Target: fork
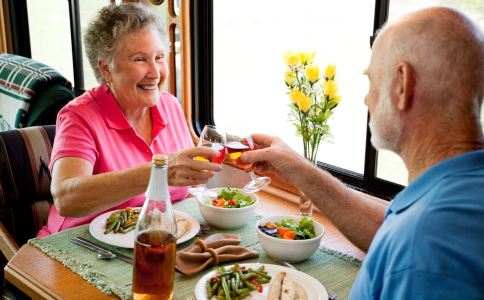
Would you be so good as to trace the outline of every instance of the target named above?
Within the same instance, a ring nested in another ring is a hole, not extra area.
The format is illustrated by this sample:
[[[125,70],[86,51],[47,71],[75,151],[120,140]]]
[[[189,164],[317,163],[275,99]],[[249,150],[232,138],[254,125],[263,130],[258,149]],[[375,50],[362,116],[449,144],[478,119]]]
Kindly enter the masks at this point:
[[[196,300],[196,297],[194,295],[192,295],[190,296],[185,300]]]
[[[337,298],[337,294],[331,291],[326,288],[326,290],[328,294],[328,299],[331,300],[335,300]],[[300,270],[293,265],[288,262],[284,261],[280,261],[280,264],[295,270],[299,270],[298,271]],[[186,299],[189,300],[191,299]]]

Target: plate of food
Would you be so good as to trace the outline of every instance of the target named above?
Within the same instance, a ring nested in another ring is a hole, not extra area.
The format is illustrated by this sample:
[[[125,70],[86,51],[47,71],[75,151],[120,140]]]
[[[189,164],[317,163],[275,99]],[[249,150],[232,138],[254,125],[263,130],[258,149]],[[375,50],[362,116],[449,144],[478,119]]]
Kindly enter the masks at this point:
[[[203,276],[197,283],[195,289],[195,295],[197,300],[209,300],[216,299],[217,295],[225,297],[226,293],[230,293],[232,298],[256,300],[304,300],[308,299],[315,300],[328,300],[328,295],[326,289],[317,279],[303,272],[286,267],[277,265],[256,263],[251,263],[247,264],[237,264],[230,266],[218,267]]]
[[[141,208],[138,207],[134,208],[128,207],[128,208],[107,212],[98,216],[90,223],[89,228],[91,235],[100,241],[110,245],[126,248],[133,248],[134,244],[135,232],[134,228],[138,218]],[[200,229],[200,225],[198,221],[190,215],[182,211],[174,210],[177,226],[177,244],[183,243],[196,235]]]

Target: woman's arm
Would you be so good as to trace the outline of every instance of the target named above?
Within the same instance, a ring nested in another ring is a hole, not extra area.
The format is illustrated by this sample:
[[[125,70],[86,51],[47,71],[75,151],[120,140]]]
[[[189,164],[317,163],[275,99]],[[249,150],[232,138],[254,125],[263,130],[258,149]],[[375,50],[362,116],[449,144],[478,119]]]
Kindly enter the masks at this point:
[[[149,163],[123,170],[93,175],[93,165],[85,159],[72,157],[65,157],[57,160],[53,165],[51,190],[58,213],[63,216],[80,217],[105,210],[115,206],[146,191],[151,170],[151,164]],[[169,156],[169,185],[176,186],[184,186],[204,184],[213,176],[213,171],[219,171],[222,167],[213,163],[199,161],[192,159],[196,156],[210,157],[219,155],[218,151],[205,147],[196,147],[183,150]]]

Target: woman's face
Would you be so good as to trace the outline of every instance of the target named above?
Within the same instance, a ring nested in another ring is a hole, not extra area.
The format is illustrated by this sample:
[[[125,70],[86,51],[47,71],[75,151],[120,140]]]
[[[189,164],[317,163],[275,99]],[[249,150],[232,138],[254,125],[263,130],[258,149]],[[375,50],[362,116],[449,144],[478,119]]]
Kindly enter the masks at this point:
[[[110,82],[110,88],[124,112],[153,106],[159,98],[161,89],[167,75],[167,68],[165,55],[166,51],[157,31],[151,28],[147,28],[128,34],[120,39],[114,54],[113,62],[110,66],[100,61],[100,68],[104,75],[107,82]]]

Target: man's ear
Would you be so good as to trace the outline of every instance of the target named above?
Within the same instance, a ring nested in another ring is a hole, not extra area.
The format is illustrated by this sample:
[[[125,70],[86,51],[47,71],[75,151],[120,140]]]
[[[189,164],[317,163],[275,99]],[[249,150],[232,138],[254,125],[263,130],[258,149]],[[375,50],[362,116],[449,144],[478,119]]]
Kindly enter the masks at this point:
[[[103,60],[98,59],[98,67],[100,71],[104,78],[108,83],[112,81],[111,72],[110,72],[108,64]]]
[[[396,72],[395,85],[395,94],[397,98],[397,108],[402,111],[409,110],[413,104],[413,98],[415,86],[415,79],[414,72],[412,67],[409,63],[405,62],[400,62],[397,66]]]

